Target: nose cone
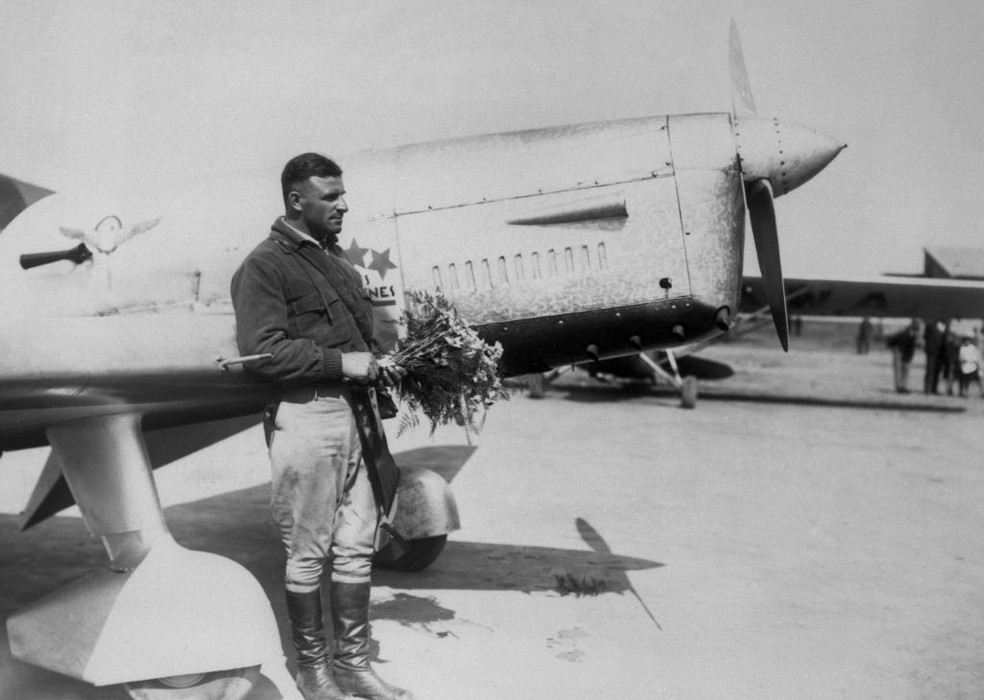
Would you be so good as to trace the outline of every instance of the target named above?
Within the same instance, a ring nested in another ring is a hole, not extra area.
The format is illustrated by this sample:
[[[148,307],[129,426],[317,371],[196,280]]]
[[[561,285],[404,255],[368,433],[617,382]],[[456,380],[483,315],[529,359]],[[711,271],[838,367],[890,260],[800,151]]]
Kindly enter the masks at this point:
[[[746,181],[768,178],[771,182],[775,196],[785,194],[803,184],[827,166],[846,145],[814,129],[784,122],[776,118],[749,118],[735,121],[735,133],[743,176]]]

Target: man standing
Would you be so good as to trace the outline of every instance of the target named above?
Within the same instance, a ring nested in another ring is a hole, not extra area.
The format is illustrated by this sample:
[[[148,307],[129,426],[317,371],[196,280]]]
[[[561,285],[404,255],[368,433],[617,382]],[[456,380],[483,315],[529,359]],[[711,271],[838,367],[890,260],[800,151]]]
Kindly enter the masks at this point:
[[[939,320],[930,320],[926,324],[923,336],[923,343],[926,359],[924,382],[924,394],[937,394],[939,379],[942,367],[941,356],[943,352],[943,343],[945,327],[943,322]]]
[[[888,347],[892,349],[893,355],[893,364],[895,388],[898,393],[909,394],[908,383],[910,365],[914,357],[919,338],[919,322],[914,318],[910,325],[903,330],[891,336],[887,342]]]
[[[289,160],[280,177],[286,214],[274,222],[270,235],[247,256],[231,280],[239,348],[244,355],[270,355],[247,364],[246,369],[276,383],[282,390],[279,401],[269,409],[265,422],[272,472],[271,514],[286,550],[285,594],[298,668],[297,685],[307,700],[348,700],[354,696],[384,700],[412,700],[413,694],[383,682],[370,666],[368,613],[373,552],[381,505],[390,498],[396,481],[387,481],[377,460],[380,441],[386,449],[368,388],[378,379],[392,384],[403,370],[379,367],[371,351],[373,312],[361,278],[336,245],[347,208],[341,168],[330,159],[309,152]],[[327,639],[323,619],[322,574],[329,561],[333,651]]]
[[[870,350],[870,342],[873,331],[873,326],[869,317],[865,316],[860,323],[856,340],[857,354],[867,354]]]

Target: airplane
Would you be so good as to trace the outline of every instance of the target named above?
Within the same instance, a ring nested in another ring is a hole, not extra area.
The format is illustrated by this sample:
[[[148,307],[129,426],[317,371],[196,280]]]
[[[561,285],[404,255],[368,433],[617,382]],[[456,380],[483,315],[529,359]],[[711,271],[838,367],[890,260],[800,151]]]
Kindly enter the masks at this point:
[[[282,208],[276,172],[256,177],[138,192],[123,184],[116,190],[59,192],[24,205],[0,235],[0,451],[50,446],[50,455],[23,517],[27,527],[76,502],[89,531],[105,544],[109,565],[23,609],[6,620],[14,657],[97,685],[123,684],[132,697],[168,698],[197,689],[211,697],[243,697],[264,660],[282,655],[270,605],[249,572],[223,557],[184,549],[169,535],[152,470],[257,423],[276,390],[245,372],[236,348],[229,285],[232,273]],[[344,170],[349,208],[342,243],[349,260],[365,277],[384,347],[396,343],[405,295],[412,290],[441,291],[488,342],[502,342],[505,376],[709,341],[731,329],[740,310],[746,213],[751,223],[767,304],[783,348],[788,347],[788,323],[773,199],[800,187],[829,164],[845,145],[812,129],[756,115],[737,31],[732,23],[730,44],[733,103],[729,112],[655,116],[500,133],[363,152],[337,158]],[[416,559],[411,568],[426,566],[459,520],[453,497],[442,478],[420,468],[404,470],[394,522]],[[215,219],[214,201],[241,203]],[[7,177],[0,192],[25,191]]]
[[[918,275],[887,274],[882,276],[832,279],[783,278],[788,309],[798,315],[858,318],[866,316],[878,318],[965,319],[978,319],[984,312],[984,283],[977,281],[929,278]],[[706,377],[719,379],[732,375],[731,368],[722,363],[696,357],[706,347],[723,339],[732,340],[754,331],[769,323],[769,311],[762,277],[745,275],[743,280],[741,302],[736,323],[727,334],[669,349],[642,352],[578,365],[594,377],[605,381],[642,380],[672,388],[678,394],[681,407],[693,409],[697,405],[700,379]],[[572,366],[524,377],[528,396],[541,398],[547,387]]]

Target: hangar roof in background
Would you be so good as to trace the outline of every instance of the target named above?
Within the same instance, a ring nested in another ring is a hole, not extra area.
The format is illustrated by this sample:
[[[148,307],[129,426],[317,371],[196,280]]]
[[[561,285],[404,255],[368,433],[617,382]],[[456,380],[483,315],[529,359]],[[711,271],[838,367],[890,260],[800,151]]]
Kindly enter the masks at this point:
[[[984,248],[958,247],[936,247],[924,249],[924,273],[927,277],[984,280]]]

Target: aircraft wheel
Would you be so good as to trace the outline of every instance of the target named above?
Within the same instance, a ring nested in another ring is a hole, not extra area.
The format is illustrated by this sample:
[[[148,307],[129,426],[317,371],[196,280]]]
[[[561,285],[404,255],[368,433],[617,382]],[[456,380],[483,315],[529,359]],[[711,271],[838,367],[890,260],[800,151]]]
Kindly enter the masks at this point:
[[[443,550],[447,540],[447,534],[412,540],[407,540],[402,544],[406,551],[400,554],[400,545],[392,541],[377,552],[374,558],[374,564],[380,568],[394,571],[407,572],[418,572],[423,570],[437,559]]]
[[[543,398],[545,391],[545,379],[543,374],[538,373],[527,376],[528,396],[530,398]]]
[[[696,408],[698,393],[698,381],[696,377],[692,376],[685,376],[683,380],[681,391],[681,406],[684,408]]]
[[[124,684],[126,691],[133,700],[242,700],[252,689],[260,673],[260,665],[244,668],[222,671],[174,676],[152,680],[132,682]]]

